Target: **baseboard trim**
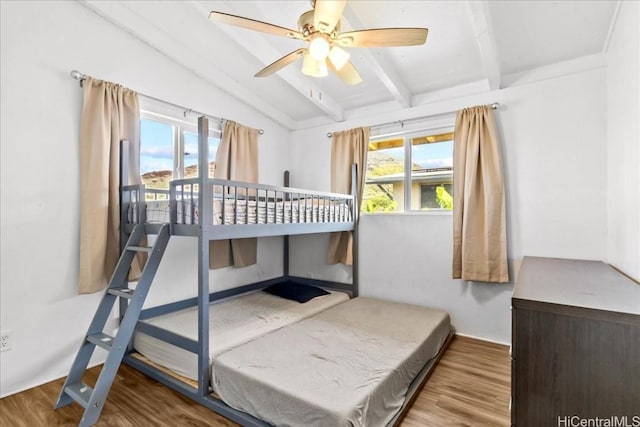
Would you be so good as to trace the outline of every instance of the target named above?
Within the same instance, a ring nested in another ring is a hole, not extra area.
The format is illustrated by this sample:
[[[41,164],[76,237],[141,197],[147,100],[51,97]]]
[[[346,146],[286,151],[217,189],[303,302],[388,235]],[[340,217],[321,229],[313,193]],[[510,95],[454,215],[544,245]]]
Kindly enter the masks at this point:
[[[508,342],[505,342],[489,339],[468,334],[457,332],[456,331],[456,335],[463,337],[470,338],[478,340],[492,343],[509,347],[512,344]]]

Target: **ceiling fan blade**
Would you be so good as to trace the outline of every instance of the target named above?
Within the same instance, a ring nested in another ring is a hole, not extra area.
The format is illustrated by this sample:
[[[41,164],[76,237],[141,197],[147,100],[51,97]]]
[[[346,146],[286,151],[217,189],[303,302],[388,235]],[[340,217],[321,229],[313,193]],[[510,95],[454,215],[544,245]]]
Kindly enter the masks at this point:
[[[361,83],[362,79],[357,71],[351,62],[347,61],[338,71],[335,67],[330,60],[326,60],[329,69],[333,72],[345,83],[351,85],[355,85]]]
[[[381,28],[377,29],[370,29],[341,33],[336,40],[338,44],[344,47],[382,47],[405,46],[411,46],[424,44],[429,30],[425,28]]]
[[[291,29],[260,21],[221,12],[212,11],[209,15],[209,19],[214,22],[218,22],[236,26],[256,31],[297,39],[305,39],[304,35],[297,31]]]
[[[304,54],[305,50],[303,47],[286,55],[264,68],[254,75],[256,77],[265,77],[274,73],[278,71],[288,65],[294,62],[301,56]]]
[[[331,33],[340,19],[346,5],[346,0],[315,0],[314,11],[314,29],[327,33]]]

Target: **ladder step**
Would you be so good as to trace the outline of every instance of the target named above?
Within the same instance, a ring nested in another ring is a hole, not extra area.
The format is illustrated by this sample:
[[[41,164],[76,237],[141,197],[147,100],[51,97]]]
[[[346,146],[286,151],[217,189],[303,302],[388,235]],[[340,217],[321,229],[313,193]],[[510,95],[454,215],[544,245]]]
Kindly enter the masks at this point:
[[[107,292],[112,295],[123,297],[125,298],[132,299],[134,294],[135,289],[123,288],[109,288]]]
[[[151,252],[153,249],[153,247],[139,246],[127,246],[127,248],[126,249],[130,251],[143,252]]]
[[[136,245],[146,245],[143,240],[145,225],[139,223],[134,228],[121,255],[106,292],[104,294],[60,392],[55,407],[60,408],[75,402],[85,408],[79,426],[84,427],[92,426],[97,422],[124,355],[133,336],[136,324],[140,317],[145,299],[171,236],[170,224],[164,224],[157,230],[157,237],[152,248]],[[93,388],[81,382],[83,376],[98,345],[109,351],[108,356]],[[119,329],[115,337],[102,333],[110,317],[118,296],[121,308],[126,309],[126,314],[122,317]],[[127,279],[133,258],[140,251],[149,252],[148,260],[141,274],[137,284],[131,284]],[[129,301],[121,299],[126,297]]]
[[[64,390],[66,394],[85,408],[87,408],[90,400],[93,389],[81,382],[80,382],[67,385]]]
[[[87,336],[87,341],[96,345],[110,352],[114,338],[108,335],[101,332],[96,334],[90,335]]]

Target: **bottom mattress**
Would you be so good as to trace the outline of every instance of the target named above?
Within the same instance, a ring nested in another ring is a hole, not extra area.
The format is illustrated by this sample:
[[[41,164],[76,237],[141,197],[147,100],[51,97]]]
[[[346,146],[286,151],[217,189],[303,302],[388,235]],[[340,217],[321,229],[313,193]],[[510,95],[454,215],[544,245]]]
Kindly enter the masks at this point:
[[[305,303],[300,303],[261,292],[247,294],[211,304],[209,312],[209,343],[211,359],[228,350],[260,336],[301,320],[349,299],[348,295],[342,292],[333,291],[328,295],[315,298]],[[134,336],[134,349],[152,361],[190,379],[197,380],[197,355],[186,350],[137,331]],[[191,308],[145,320],[145,322],[196,341],[198,337],[198,307]]]
[[[258,338],[224,353],[214,360],[212,366],[212,383],[217,394],[230,406],[277,426],[386,426],[402,408],[409,387],[421,371],[438,353],[451,331],[449,316],[443,311],[417,306],[359,297],[328,309],[299,322]]]

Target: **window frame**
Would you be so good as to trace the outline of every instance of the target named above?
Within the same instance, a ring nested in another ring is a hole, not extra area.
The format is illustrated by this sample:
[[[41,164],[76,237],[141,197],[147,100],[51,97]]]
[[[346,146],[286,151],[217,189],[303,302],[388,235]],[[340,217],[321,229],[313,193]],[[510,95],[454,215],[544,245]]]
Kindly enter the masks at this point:
[[[409,129],[401,131],[370,136],[369,142],[374,142],[387,139],[403,139],[404,156],[403,187],[403,202],[402,211],[396,212],[366,212],[360,211],[360,215],[445,215],[449,216],[453,214],[452,210],[439,208],[426,210],[411,208],[412,184],[412,139],[422,137],[441,134],[454,133],[454,123],[447,121],[447,123],[440,123],[432,126],[415,129]],[[366,171],[368,164],[368,155],[365,167],[364,185],[366,185]]]
[[[183,179],[185,171],[185,147],[184,132],[188,132],[198,134],[197,123],[175,117],[169,116],[149,110],[140,110],[140,121],[144,119],[153,121],[172,126],[172,158],[173,156],[172,180]],[[220,122],[216,120],[211,120],[209,128],[209,137],[221,139],[222,135],[222,127]]]

